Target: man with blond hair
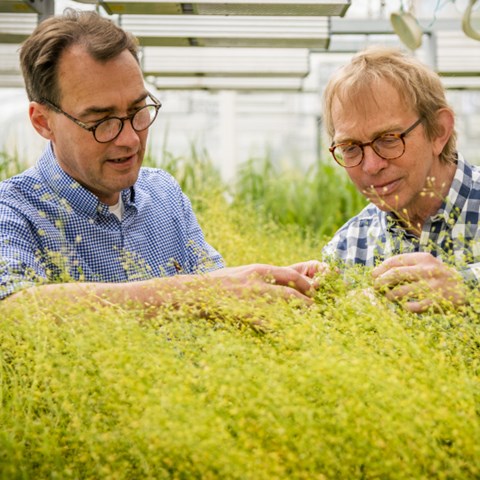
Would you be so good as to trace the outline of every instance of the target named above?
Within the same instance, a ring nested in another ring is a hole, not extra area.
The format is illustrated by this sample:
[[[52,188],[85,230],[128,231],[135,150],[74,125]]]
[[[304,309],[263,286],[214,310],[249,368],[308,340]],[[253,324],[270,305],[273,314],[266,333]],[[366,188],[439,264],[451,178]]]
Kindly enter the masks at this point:
[[[456,136],[454,128],[454,114],[447,102],[444,88],[438,75],[411,55],[396,49],[372,47],[355,55],[349,64],[340,69],[329,81],[324,92],[324,111],[326,128],[332,140],[330,151],[335,161],[345,169],[356,187],[371,203],[341,228],[323,250],[324,258],[336,259],[345,265],[362,265],[373,267],[374,285],[390,299],[402,302],[409,311],[421,312],[445,300],[456,305],[464,304],[467,284],[476,282],[480,276],[480,233],[479,225],[480,201],[480,169],[469,164],[456,149]]]

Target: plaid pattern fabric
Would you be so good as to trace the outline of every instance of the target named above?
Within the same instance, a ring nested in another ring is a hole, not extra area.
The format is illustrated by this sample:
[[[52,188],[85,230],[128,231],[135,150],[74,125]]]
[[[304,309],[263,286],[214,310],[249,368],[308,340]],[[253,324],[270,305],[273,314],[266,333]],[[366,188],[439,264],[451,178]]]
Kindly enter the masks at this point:
[[[367,266],[373,266],[393,255],[410,252],[428,252],[457,267],[466,280],[476,281],[480,280],[480,230],[479,225],[480,203],[480,167],[470,165],[458,154],[456,172],[448,196],[436,214],[427,219],[418,238],[401,228],[392,213],[384,212],[372,204],[367,205],[362,212],[348,221],[334,236],[330,242],[323,249],[323,256],[325,260],[339,259],[347,265],[359,264]]]
[[[37,165],[14,177],[0,183],[0,298],[39,281],[46,282],[76,280],[92,282],[125,282],[184,273],[199,273],[223,267],[223,260],[219,253],[206,242],[188,200],[175,180],[162,169],[142,168],[136,184],[121,193],[125,211],[121,221],[89,191],[80,185],[60,168],[49,145]]]

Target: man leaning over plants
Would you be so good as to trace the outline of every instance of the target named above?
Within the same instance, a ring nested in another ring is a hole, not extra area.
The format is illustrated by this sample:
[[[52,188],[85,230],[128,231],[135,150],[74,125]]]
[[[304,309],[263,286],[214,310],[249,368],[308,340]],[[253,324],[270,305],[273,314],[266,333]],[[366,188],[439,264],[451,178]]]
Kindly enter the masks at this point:
[[[165,303],[176,304],[194,301],[197,290],[205,286],[242,296],[245,292],[297,298],[309,304],[314,284],[312,278],[321,265],[316,260],[285,267],[257,264],[225,269],[221,255],[206,242],[187,198],[173,178],[163,170],[142,167],[149,127],[155,121],[161,104],[146,88],[139,63],[136,39],[110,21],[91,11],[78,12],[68,9],[62,15],[44,20],[21,47],[20,61],[30,103],[29,116],[36,131],[50,142],[37,165],[0,184],[0,298],[31,295],[48,302],[61,297],[75,301],[88,295],[102,302],[122,305],[132,302],[155,307]]]
[[[480,232],[479,226],[480,200],[480,169],[469,164],[456,149],[456,136],[454,128],[454,115],[445,98],[445,91],[437,74],[410,55],[399,50],[380,47],[372,47],[356,55],[331,78],[324,92],[325,125],[332,140],[330,150],[336,162],[344,167],[357,188],[371,203],[341,228],[323,250],[324,258],[335,258],[347,265],[358,264],[373,267],[374,286],[391,300],[400,302],[411,312],[421,312],[444,301],[457,306],[465,302],[468,284],[477,282],[480,275]]]

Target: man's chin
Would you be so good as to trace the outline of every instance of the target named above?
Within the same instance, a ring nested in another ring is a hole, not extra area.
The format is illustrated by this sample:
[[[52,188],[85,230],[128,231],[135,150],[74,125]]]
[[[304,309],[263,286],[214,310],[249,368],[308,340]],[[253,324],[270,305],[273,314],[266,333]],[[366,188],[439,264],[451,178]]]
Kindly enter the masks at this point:
[[[384,197],[380,198],[377,196],[375,197],[367,196],[367,199],[381,210],[385,212],[398,211],[400,207],[399,206],[398,199],[392,199],[387,197],[383,198]]]

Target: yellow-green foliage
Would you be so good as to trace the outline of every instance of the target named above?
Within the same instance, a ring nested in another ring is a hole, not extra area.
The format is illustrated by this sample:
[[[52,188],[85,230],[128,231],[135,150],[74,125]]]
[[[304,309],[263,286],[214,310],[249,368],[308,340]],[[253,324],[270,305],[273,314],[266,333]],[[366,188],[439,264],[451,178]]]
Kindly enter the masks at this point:
[[[473,294],[471,306],[460,311],[412,315],[378,297],[375,302],[360,289],[369,288],[369,272],[353,271],[355,290],[332,273],[319,290],[315,306],[308,308],[269,299],[236,300],[206,291],[198,308],[165,309],[153,317],[145,317],[141,311],[116,308],[91,309],[87,298],[84,305],[70,305],[66,298],[46,309],[30,303],[0,304],[0,479],[10,479],[349,479],[480,479],[480,302]],[[273,225],[262,226],[251,210],[231,209],[217,196],[202,205],[199,216],[208,240],[225,255],[231,265],[257,261],[287,264],[318,255],[320,246]]]
[[[197,215],[208,242],[221,252],[229,266],[253,263],[275,263],[281,265],[287,265],[308,259],[319,257],[323,238],[305,237],[303,229],[295,225],[281,226],[270,220],[266,220],[263,215],[258,215],[252,205],[228,204],[221,195],[213,195],[208,198],[208,205],[206,209],[197,201],[198,211]]]

